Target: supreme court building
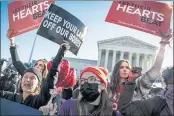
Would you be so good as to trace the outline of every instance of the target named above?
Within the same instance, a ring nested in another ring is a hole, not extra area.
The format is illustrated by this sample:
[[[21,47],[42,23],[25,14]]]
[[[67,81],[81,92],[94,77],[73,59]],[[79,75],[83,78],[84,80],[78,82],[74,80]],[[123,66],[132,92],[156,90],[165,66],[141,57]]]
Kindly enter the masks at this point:
[[[143,71],[141,72],[144,72],[148,70],[153,65],[155,58],[157,47],[150,44],[134,38],[129,36],[124,36],[122,37],[121,37],[110,39],[99,41],[98,42],[98,57],[97,66],[101,66],[106,68],[110,71],[108,72],[112,72],[115,64],[121,59],[126,59],[130,61],[131,66],[137,66],[142,67]]]

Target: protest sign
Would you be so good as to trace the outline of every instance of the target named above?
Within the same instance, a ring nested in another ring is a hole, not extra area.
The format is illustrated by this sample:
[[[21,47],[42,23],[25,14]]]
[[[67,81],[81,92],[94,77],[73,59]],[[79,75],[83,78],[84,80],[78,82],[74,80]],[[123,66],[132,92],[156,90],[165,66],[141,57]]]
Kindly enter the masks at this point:
[[[7,116],[12,115],[16,116],[23,115],[29,115],[27,116],[31,115],[35,115],[33,116],[39,115],[41,116],[42,114],[41,112],[36,109],[30,107],[17,103],[11,101],[1,98],[0,97],[1,103],[1,108],[0,112],[1,111],[0,115],[9,115]]]
[[[162,31],[168,31],[166,30],[170,29],[170,25],[172,9],[173,6],[162,3],[151,1],[142,1],[144,2],[138,1],[114,1],[110,9],[105,21],[108,22],[121,25],[124,26],[135,29],[145,32],[155,35],[160,36],[159,32],[159,28]]]
[[[42,22],[39,29],[38,30],[37,34],[54,42],[60,44],[65,40],[69,42],[70,46],[70,50],[73,54],[77,55],[78,52],[80,47],[81,47],[83,41],[86,33],[87,31],[87,29],[83,23],[77,18],[65,10],[53,4],[51,4],[47,12],[46,13]]]
[[[9,28],[15,31],[13,37],[24,33],[32,30],[38,28],[43,18],[43,16],[50,5],[51,3],[55,3],[55,1],[54,0],[44,1],[38,0],[36,0],[32,1],[15,1],[8,4],[8,10],[9,24]]]

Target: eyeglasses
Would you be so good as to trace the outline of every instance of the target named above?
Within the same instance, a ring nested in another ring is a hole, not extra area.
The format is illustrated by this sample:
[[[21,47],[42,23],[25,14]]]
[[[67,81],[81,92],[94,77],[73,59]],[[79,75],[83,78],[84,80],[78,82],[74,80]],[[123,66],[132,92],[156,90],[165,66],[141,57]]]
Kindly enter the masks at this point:
[[[101,81],[99,80],[97,80],[97,78],[93,76],[92,76],[90,77],[89,77],[86,79],[81,78],[80,81],[80,85],[86,83],[84,82],[92,83],[90,84],[94,83],[101,84]]]

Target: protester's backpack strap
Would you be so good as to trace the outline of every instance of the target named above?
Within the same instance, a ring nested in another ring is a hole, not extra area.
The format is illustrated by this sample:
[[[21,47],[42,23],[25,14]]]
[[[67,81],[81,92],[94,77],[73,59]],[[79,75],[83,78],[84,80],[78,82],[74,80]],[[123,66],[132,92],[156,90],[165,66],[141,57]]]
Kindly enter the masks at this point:
[[[160,114],[160,113],[167,104],[165,100],[166,99],[162,99],[161,101],[160,99],[160,102],[156,108],[155,106],[154,112],[153,110],[152,116],[159,116]]]

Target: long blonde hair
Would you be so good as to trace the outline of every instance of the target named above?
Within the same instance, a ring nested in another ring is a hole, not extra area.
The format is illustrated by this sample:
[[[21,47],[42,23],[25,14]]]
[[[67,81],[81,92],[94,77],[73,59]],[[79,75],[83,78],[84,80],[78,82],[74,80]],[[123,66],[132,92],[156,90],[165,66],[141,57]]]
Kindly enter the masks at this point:
[[[47,63],[49,62],[44,59],[40,59],[36,61],[35,65],[38,63],[36,62],[42,61],[44,65],[44,68],[42,72],[41,71],[43,79],[45,79],[47,75],[48,72],[47,67]]]
[[[38,85],[35,90],[32,94],[33,95],[38,95],[40,93],[41,87],[40,83],[38,83]]]

